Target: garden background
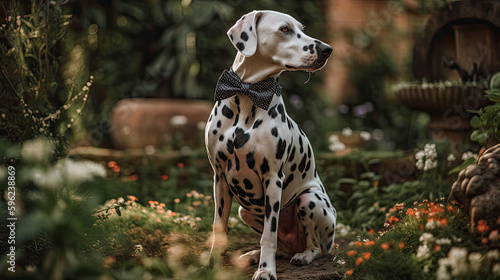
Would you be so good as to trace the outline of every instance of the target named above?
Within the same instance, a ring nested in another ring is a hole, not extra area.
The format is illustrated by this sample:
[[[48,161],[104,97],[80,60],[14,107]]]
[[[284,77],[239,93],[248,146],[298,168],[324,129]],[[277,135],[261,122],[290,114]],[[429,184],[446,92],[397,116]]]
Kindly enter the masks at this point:
[[[288,114],[304,129],[314,148],[320,175],[338,213],[335,251],[309,267],[294,267],[285,260],[279,262],[278,276],[282,279],[489,279],[500,277],[498,179],[495,156],[476,163],[479,153],[499,142],[500,77],[494,73],[500,70],[500,9],[498,1],[403,0],[203,1],[199,0],[11,1],[0,4],[0,180],[1,184],[0,275],[6,279],[249,279],[256,267],[240,268],[233,260],[236,253],[257,247],[260,237],[239,220],[234,202],[229,225],[230,248],[221,266],[207,264],[213,216],[212,175],[203,141],[203,128],[211,110],[214,86],[221,72],[231,66],[236,52],[225,33],[244,14],[253,10],[277,10],[292,15],[306,26],[305,33],[332,45],[334,51],[326,67],[316,73],[286,72],[280,76]],[[3,226],[15,220],[15,229]],[[499,153],[494,148],[484,155]]]

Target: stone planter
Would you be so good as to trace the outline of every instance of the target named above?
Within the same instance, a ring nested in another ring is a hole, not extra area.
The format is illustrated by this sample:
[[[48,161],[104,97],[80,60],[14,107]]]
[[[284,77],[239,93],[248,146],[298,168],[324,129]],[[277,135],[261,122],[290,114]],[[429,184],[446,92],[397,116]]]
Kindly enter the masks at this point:
[[[428,127],[432,134],[434,140],[449,140],[455,142],[468,143],[472,129],[469,122],[471,115],[468,110],[475,110],[489,104],[489,100],[484,96],[484,88],[473,84],[469,85],[463,84],[452,84],[450,81],[445,83],[427,84],[406,84],[398,87],[396,94],[398,100],[403,104],[412,109],[429,113],[431,117]]]
[[[143,149],[150,146],[156,149],[167,147],[173,149],[178,149],[184,146],[198,146],[203,145],[203,135],[204,125],[208,119],[210,113],[213,106],[213,102],[193,100],[149,99],[123,99],[116,104],[112,110],[111,119],[112,125],[111,138],[116,149]]]

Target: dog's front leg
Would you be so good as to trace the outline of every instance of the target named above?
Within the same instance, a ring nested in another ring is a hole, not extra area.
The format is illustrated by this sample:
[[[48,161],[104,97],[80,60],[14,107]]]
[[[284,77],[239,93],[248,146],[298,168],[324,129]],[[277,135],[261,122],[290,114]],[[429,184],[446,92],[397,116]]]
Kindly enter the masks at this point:
[[[210,254],[210,265],[218,266],[222,265],[221,254],[225,252],[227,245],[227,227],[232,201],[232,197],[224,177],[220,174],[216,172],[214,176],[214,199],[215,211],[213,227],[212,242],[212,246]]]
[[[260,243],[261,247],[261,253],[259,267],[253,276],[253,280],[277,280],[276,271],[276,253],[277,247],[278,225],[280,211],[281,207],[282,181],[277,175],[273,178],[269,178],[269,184],[265,191],[265,213],[263,230]]]

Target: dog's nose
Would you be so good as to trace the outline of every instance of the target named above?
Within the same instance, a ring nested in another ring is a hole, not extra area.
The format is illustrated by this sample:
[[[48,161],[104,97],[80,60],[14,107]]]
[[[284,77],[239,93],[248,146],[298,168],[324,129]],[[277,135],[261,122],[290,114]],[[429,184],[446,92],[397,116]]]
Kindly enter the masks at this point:
[[[323,43],[319,43],[317,48],[323,57],[328,58],[331,54],[333,50],[333,48],[332,47],[328,45]]]

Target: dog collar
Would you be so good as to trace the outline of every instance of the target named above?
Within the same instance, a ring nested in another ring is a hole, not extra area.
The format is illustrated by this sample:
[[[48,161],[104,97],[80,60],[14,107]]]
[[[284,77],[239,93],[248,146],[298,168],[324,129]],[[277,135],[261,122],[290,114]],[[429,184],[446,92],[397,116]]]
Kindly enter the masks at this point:
[[[277,79],[271,77],[257,83],[244,83],[231,69],[229,70],[225,69],[218,81],[215,90],[215,94],[214,101],[224,100],[237,94],[243,94],[249,97],[255,105],[267,111],[273,98],[274,94],[280,97],[282,88]]]

